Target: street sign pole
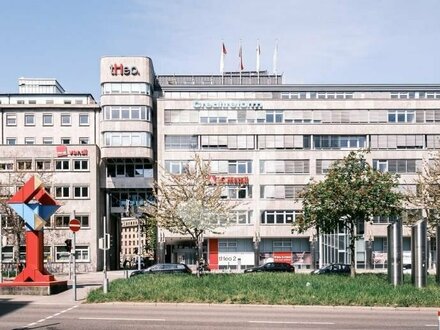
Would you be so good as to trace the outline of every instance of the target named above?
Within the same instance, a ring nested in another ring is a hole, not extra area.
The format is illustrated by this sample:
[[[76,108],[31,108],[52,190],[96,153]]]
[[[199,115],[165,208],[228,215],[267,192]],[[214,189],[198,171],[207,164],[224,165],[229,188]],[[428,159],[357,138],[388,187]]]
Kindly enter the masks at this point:
[[[77,291],[76,287],[77,285],[76,266],[76,232],[73,232],[73,240],[72,244],[73,254],[73,283],[74,301],[78,300],[77,299]]]
[[[104,220],[103,227],[104,247],[103,251],[104,255],[103,260],[103,270],[104,276],[103,287],[103,291],[106,295],[108,291],[108,287],[107,268],[107,231],[106,218],[104,215],[103,220]]]
[[[74,301],[78,300],[77,299],[77,292],[76,288],[77,284],[76,269],[76,232],[80,230],[80,221],[74,218],[72,218],[69,222],[69,227],[73,234],[72,244],[71,255],[73,258],[73,283]]]

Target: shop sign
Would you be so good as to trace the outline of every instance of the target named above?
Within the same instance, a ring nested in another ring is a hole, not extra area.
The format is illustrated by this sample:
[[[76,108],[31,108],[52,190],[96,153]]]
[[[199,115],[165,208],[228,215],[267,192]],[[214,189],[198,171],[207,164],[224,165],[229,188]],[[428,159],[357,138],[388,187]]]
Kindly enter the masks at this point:
[[[245,109],[263,109],[263,104],[259,101],[193,101],[193,108],[198,110],[207,109],[207,110],[222,109],[240,110]]]
[[[63,145],[61,146],[57,146],[56,149],[57,157],[77,156],[88,156],[88,150],[86,149],[72,149],[68,150],[67,147],[68,146]]]
[[[219,252],[218,257],[218,265],[221,266],[237,266],[240,264],[241,266],[248,265],[254,265],[254,253],[252,252]]]
[[[226,185],[230,184],[231,185],[248,185],[249,183],[249,178],[247,177],[229,177],[217,176],[211,175],[209,179],[211,184],[213,184],[222,185],[220,184]]]
[[[292,252],[273,252],[273,258],[274,262],[283,263],[287,263],[291,264],[292,262]]]
[[[110,66],[111,74],[114,76],[120,75],[123,76],[131,76],[129,75],[136,76],[140,76],[140,72],[138,71],[137,67],[133,66],[131,67],[125,66],[122,64],[115,64]]]

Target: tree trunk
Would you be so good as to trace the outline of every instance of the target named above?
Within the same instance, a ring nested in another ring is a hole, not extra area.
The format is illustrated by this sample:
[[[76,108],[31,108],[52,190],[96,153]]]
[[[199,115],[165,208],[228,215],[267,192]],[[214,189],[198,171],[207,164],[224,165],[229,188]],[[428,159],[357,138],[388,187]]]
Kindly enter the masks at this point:
[[[351,270],[351,274],[350,272],[351,277],[355,277],[356,273],[355,272],[356,261],[355,248],[355,244],[356,240],[355,231],[356,225],[353,221],[350,226],[350,244],[349,246],[350,250]]]

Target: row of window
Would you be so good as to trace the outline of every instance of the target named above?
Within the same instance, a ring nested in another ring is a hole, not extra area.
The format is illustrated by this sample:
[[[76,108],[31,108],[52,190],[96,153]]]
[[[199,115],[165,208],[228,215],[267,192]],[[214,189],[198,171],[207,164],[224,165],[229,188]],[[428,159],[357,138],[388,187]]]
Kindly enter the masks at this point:
[[[89,160],[87,159],[22,159],[17,159],[16,161],[8,159],[0,159],[0,171],[26,171],[30,170],[41,171],[89,171]]]
[[[140,120],[151,121],[152,115],[152,111],[151,107],[143,106],[116,106],[104,106],[103,108],[104,116],[104,120]]]
[[[55,262],[70,262],[70,252],[67,251],[65,245],[56,245],[54,246],[44,246],[44,260],[46,263]],[[90,262],[90,247],[81,243],[77,244],[75,250],[76,262]],[[4,263],[13,263],[13,246],[4,246],[2,250],[2,259]],[[25,263],[25,248],[23,245],[20,249],[20,260]]]
[[[52,137],[42,137],[41,140],[38,140],[34,137],[24,137],[22,141],[20,141],[15,137],[6,137],[5,142],[7,145],[28,144],[39,144],[37,143],[46,144],[54,144],[54,138]],[[72,140],[70,137],[61,137],[59,140],[59,144],[61,144],[66,145],[71,144]],[[79,137],[78,140],[78,144],[89,144],[89,137]]]
[[[140,161],[134,162],[127,160],[122,159],[116,163],[111,163],[107,164],[106,169],[107,173],[107,177],[138,177],[153,178],[153,169],[151,163],[147,163]]]
[[[164,115],[165,124],[183,124],[191,123],[214,124],[229,124],[272,123],[325,124],[338,123],[429,123],[440,122],[440,110],[436,109],[382,110],[364,110],[360,109],[346,110],[238,110],[192,110],[165,110]]]
[[[147,147],[151,148],[152,142],[152,134],[145,132],[105,132],[104,135],[104,146],[110,147],[130,146],[134,147],[138,146],[139,147]]]
[[[273,99],[277,98],[286,99],[340,99],[365,98],[366,94],[372,94],[369,92],[333,92],[293,91],[291,92],[283,92],[279,93],[265,92],[165,92],[163,97],[171,99],[241,99]],[[376,95],[381,94],[382,98],[403,99],[440,99],[440,92],[428,91],[421,91],[417,92],[413,91],[400,91],[396,92],[375,92]]]
[[[112,83],[106,83],[102,84],[102,88],[101,90],[102,94],[139,94],[152,95],[152,86],[147,83],[118,83],[114,82]]]
[[[72,198],[77,199],[88,199],[89,197],[89,186],[85,185],[73,185],[72,187],[69,185],[64,185],[62,186],[54,186],[53,191],[54,189],[53,194],[56,199],[68,199]],[[45,190],[49,190],[49,194],[51,189],[47,189]]]
[[[41,116],[42,126],[72,126],[72,114],[68,113],[61,113],[59,118],[59,122],[54,125],[54,115],[51,113],[42,113]],[[24,126],[36,126],[36,117],[41,115],[39,114],[37,115],[33,113],[24,113],[24,119],[23,117]],[[6,126],[17,126],[17,113],[6,113]],[[89,126],[89,113],[80,113],[78,116],[78,122],[79,126]]]
[[[295,159],[293,160],[260,160],[259,174],[310,174],[310,160],[306,159]],[[383,171],[398,173],[414,174],[421,170],[423,161],[420,159],[382,159],[383,160],[373,159],[373,168]],[[214,174],[253,174],[252,160],[210,160],[211,172]],[[286,189],[284,192],[285,196],[290,196],[295,197],[300,186],[281,186],[275,189],[281,189],[273,192],[272,188],[277,186],[262,186],[262,189],[269,189],[261,194],[261,198],[275,198],[280,194],[283,189]],[[165,161],[165,168],[169,173],[180,174],[184,172],[187,167],[193,165],[193,161],[181,160],[175,160],[171,161]],[[331,159],[316,159],[316,174],[326,174],[331,166],[337,160]],[[294,189],[292,191],[287,189]]]
[[[440,147],[440,135],[419,135],[411,134],[403,135],[254,135],[204,135],[200,136],[194,135],[165,135],[165,150],[182,149],[188,150],[201,149],[257,149],[261,150],[266,149],[358,149],[362,148],[379,149],[435,149]]]

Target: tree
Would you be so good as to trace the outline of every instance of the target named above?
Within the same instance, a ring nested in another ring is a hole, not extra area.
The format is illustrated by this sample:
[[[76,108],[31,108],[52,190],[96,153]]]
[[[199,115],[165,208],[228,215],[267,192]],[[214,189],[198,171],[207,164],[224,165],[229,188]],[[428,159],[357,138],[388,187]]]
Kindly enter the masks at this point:
[[[428,234],[432,239],[436,235],[440,235],[440,153],[437,153],[434,158],[425,163],[423,170],[418,172],[417,178],[415,179],[416,189],[407,191],[406,197],[411,206],[424,211],[423,217],[427,220],[428,228]],[[440,266],[439,247],[437,244],[436,277],[437,283],[440,283]],[[417,217],[407,219],[410,224],[421,217],[419,212]]]
[[[228,202],[222,199],[222,194],[224,187],[213,182],[209,162],[205,162],[197,155],[195,155],[194,161],[187,165],[182,174],[174,174],[163,171],[160,181],[155,182],[154,203],[149,203],[142,211],[148,214],[156,219],[158,226],[162,227],[173,233],[185,235],[189,235],[197,250],[197,267],[202,256],[203,239],[204,233],[218,233],[221,228],[227,226],[230,222],[230,213],[237,205]]]
[[[364,156],[365,152],[352,152],[341,160],[335,162],[324,179],[318,182],[314,181],[310,182],[300,196],[303,200],[303,217],[295,225],[301,233],[311,227],[315,227],[323,233],[331,233],[341,228],[345,229],[350,239],[349,247],[351,255],[351,276],[355,276],[355,243],[358,238],[356,231],[357,225],[361,222],[369,221],[374,215],[394,215],[399,213],[402,199],[402,194],[397,191],[398,182],[397,176],[390,173],[384,173],[373,169]]]

